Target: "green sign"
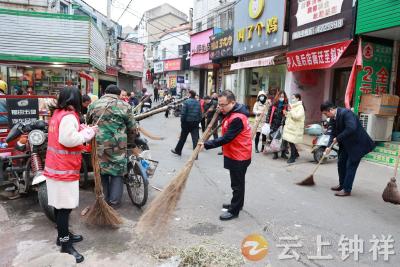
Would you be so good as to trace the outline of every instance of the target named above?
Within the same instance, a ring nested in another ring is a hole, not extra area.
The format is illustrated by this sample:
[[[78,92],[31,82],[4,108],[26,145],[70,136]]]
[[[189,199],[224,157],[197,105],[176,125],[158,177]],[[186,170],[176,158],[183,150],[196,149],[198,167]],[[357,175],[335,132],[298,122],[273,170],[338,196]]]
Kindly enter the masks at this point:
[[[389,92],[390,82],[390,77],[392,65],[392,54],[393,50],[391,46],[384,45],[371,42],[366,42],[362,41],[363,68],[358,74],[356,84],[356,95],[354,109],[355,113],[358,113],[358,110],[362,94],[383,94]]]

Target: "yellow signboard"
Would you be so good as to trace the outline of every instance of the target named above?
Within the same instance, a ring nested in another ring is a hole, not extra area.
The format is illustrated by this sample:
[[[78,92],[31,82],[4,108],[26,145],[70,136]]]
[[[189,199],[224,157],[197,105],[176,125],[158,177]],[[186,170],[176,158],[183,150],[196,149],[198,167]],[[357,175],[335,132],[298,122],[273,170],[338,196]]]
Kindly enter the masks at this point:
[[[264,4],[265,4],[264,0],[250,0],[249,3],[248,9],[249,11],[249,16],[254,19],[255,19],[259,18],[262,14],[264,10]]]

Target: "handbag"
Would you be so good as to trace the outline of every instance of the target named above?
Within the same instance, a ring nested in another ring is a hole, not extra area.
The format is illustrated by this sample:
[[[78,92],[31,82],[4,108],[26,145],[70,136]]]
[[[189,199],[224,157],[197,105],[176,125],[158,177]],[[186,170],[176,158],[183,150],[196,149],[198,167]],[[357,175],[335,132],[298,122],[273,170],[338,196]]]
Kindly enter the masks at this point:
[[[270,147],[271,152],[278,152],[282,150],[281,148],[282,144],[282,127],[280,127],[276,132],[272,134],[272,138],[273,138],[271,142]]]
[[[261,132],[262,134],[267,136],[269,135],[271,130],[270,128],[270,124],[268,123],[264,123],[264,125],[262,127]]]

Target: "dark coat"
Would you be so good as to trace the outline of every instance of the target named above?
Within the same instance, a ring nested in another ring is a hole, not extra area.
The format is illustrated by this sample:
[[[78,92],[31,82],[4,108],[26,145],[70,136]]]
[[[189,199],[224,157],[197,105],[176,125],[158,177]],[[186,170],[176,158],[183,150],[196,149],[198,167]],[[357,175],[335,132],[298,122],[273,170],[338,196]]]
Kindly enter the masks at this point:
[[[343,108],[338,108],[337,111],[336,118],[331,120],[330,121],[330,126],[332,130],[330,144],[333,142],[333,138],[337,139],[339,146],[339,150],[344,149],[348,153],[349,157],[352,161],[359,161],[363,157],[374,149],[375,145],[373,141],[362,126],[359,120],[355,114],[351,110]]]
[[[269,123],[272,111],[272,108],[275,106],[276,108],[273,114],[271,124],[270,123],[271,133],[272,133],[278,130],[280,126],[282,126],[284,123],[284,117],[283,110],[287,109],[286,108],[286,105],[282,106],[283,107],[278,107],[278,105],[272,105],[269,108],[268,113],[266,117],[266,123]]]
[[[206,103],[204,106],[204,112],[207,113],[207,119],[210,120],[211,120],[217,109],[218,105],[218,100],[214,99],[213,99],[209,102],[211,103]]]
[[[181,122],[200,122],[201,120],[201,111],[200,102],[193,98],[188,98],[190,99],[185,100],[183,104],[181,116]]]

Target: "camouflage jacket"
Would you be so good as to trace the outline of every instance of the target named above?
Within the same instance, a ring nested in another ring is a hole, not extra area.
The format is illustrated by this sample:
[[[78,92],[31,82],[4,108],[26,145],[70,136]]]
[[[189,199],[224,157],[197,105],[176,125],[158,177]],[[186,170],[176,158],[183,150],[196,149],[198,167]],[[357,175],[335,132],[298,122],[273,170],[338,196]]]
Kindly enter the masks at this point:
[[[99,128],[99,132],[96,136],[97,146],[97,151],[100,163],[101,174],[119,176],[126,174],[127,168],[127,149],[135,146],[134,142],[136,133],[136,123],[133,117],[132,108],[129,104],[119,99],[118,95],[106,94],[91,104],[88,109],[87,118],[88,124],[95,124],[106,109],[106,111],[98,124]]]

